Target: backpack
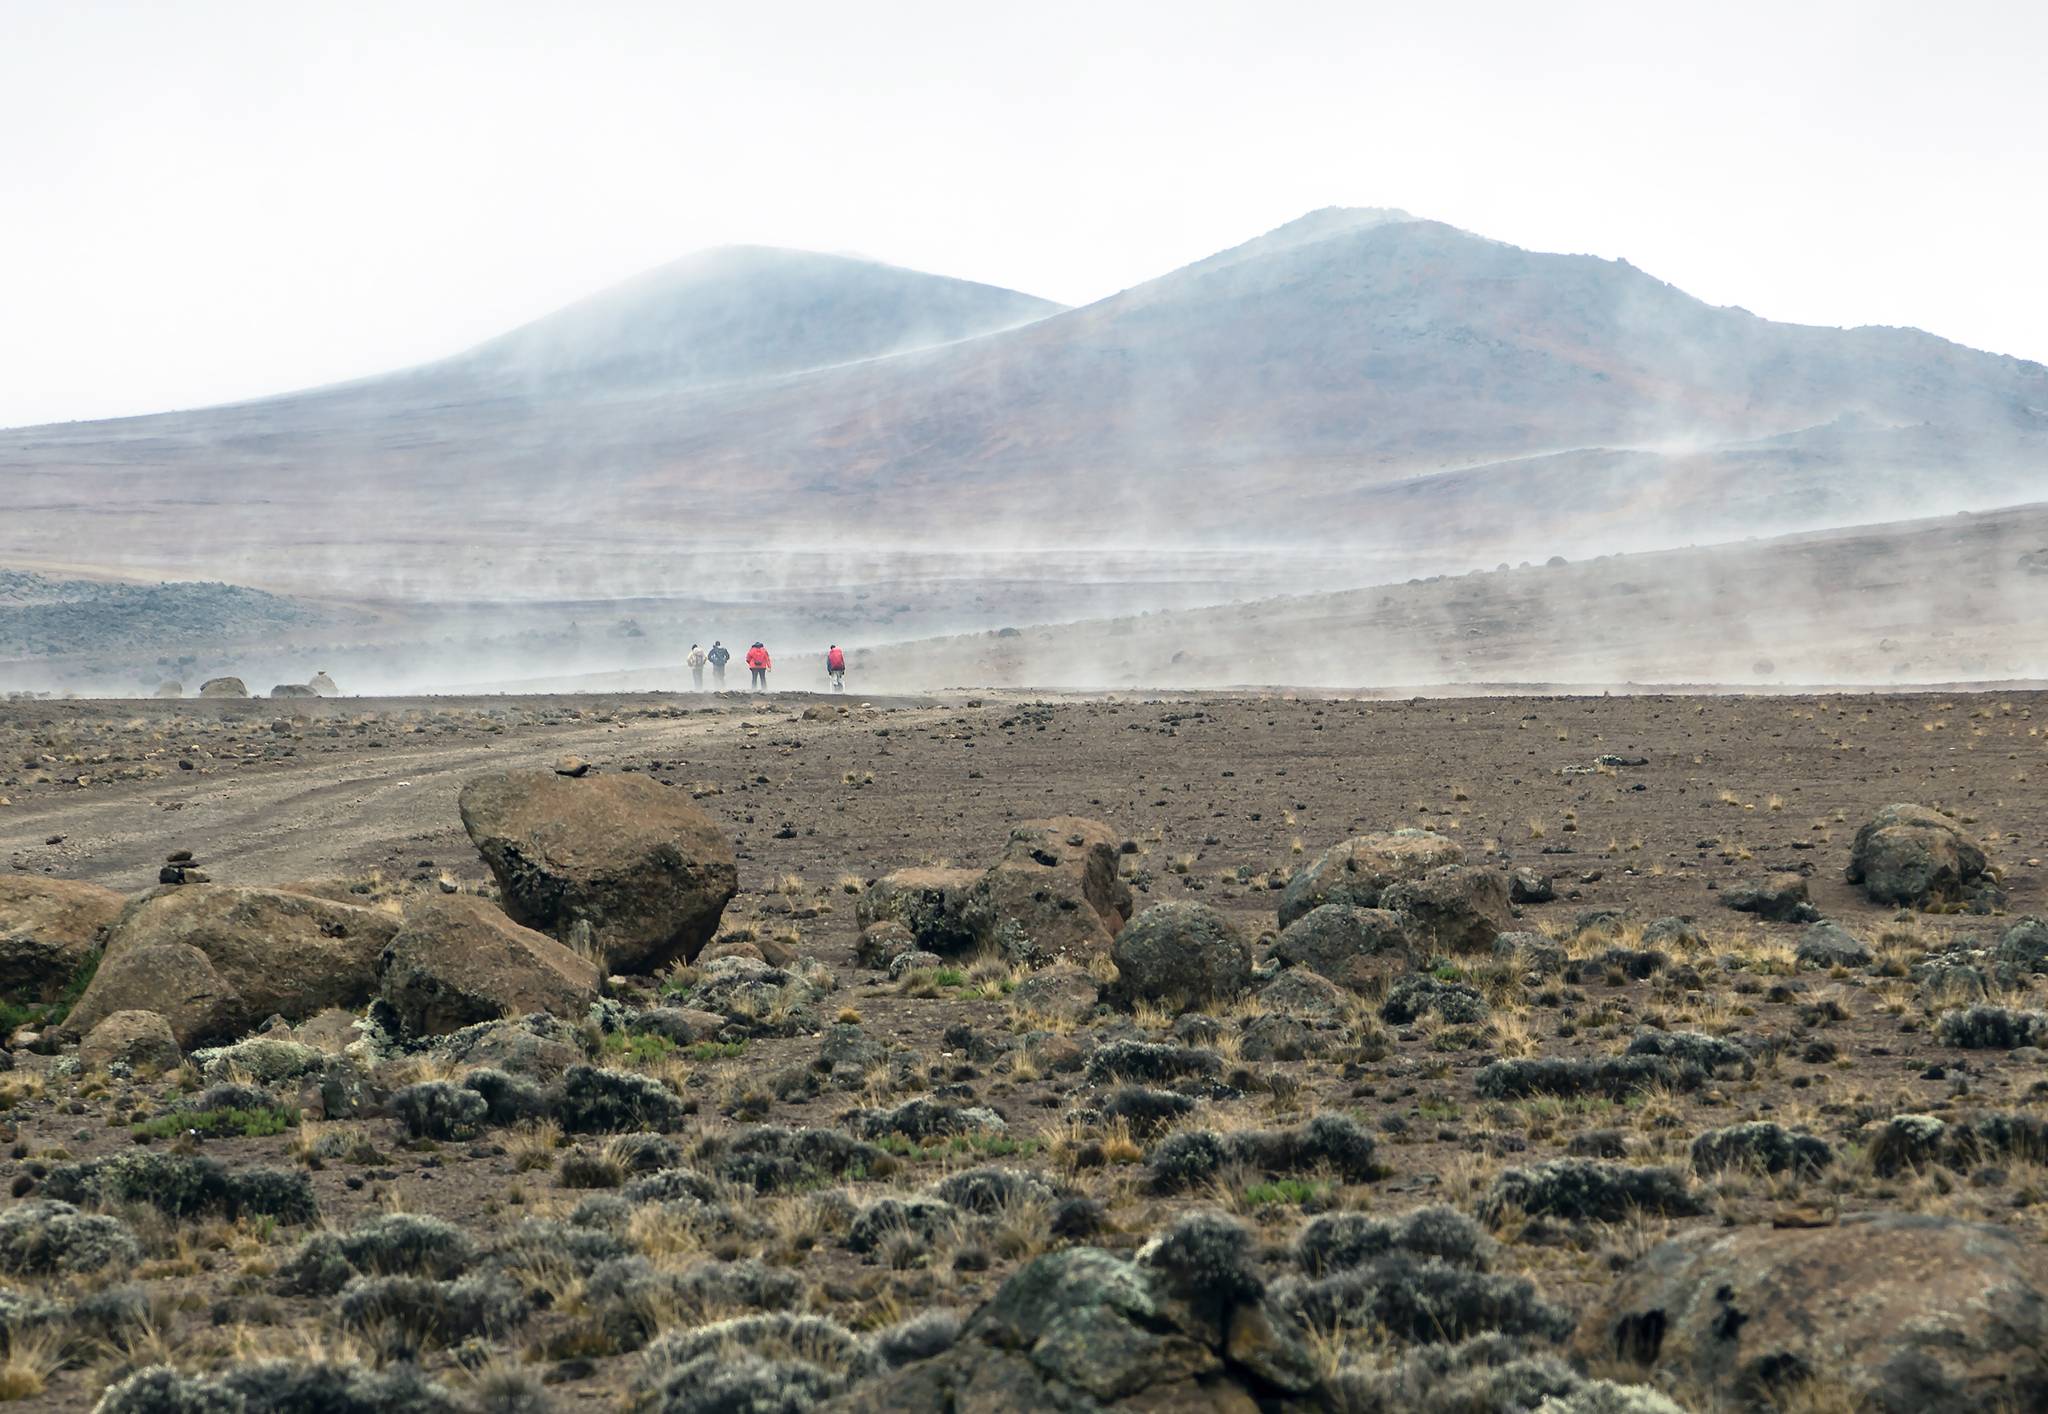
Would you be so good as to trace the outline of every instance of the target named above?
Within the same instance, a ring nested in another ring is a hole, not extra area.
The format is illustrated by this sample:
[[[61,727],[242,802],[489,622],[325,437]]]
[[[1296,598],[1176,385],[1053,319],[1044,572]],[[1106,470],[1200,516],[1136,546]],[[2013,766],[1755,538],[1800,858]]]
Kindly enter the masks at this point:
[[[833,648],[828,652],[827,662],[828,672],[843,672],[845,668],[845,659],[843,651],[837,648]]]

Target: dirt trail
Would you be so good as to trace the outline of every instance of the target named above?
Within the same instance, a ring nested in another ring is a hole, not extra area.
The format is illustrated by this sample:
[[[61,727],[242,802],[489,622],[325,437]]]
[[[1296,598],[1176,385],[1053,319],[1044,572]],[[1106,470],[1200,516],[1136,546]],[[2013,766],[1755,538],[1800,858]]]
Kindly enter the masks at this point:
[[[336,749],[332,757],[230,765],[203,773],[174,770],[155,780],[121,781],[58,793],[30,795],[0,813],[0,857],[18,868],[53,872],[132,891],[149,886],[169,850],[188,849],[219,878],[268,883],[358,872],[390,863],[394,855],[447,853],[458,843],[469,866],[456,803],[463,781],[483,771],[550,766],[562,756],[675,758],[699,752],[708,741],[744,737],[747,723],[774,723],[803,704],[791,698],[759,710],[735,707],[674,718],[623,717],[586,723],[515,726],[492,734],[478,725],[411,746],[370,738],[381,750]],[[396,720],[421,710],[412,701],[348,702],[352,716],[381,712]],[[144,703],[65,704],[73,712],[124,716]],[[925,720],[938,708],[891,713],[890,722],[906,726]],[[251,727],[267,733],[267,715]]]

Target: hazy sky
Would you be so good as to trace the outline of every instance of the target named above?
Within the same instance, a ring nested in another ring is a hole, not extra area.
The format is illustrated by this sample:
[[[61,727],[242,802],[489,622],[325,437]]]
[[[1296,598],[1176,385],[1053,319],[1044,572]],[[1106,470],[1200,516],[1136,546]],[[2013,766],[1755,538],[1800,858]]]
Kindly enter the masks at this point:
[[[1807,323],[1911,323],[1980,347],[2047,360],[2048,7],[2038,3],[1399,4],[1351,3],[775,3],[222,0],[0,0],[0,425],[194,406],[374,372],[447,353],[597,288],[706,244],[746,241],[848,251],[1081,303],[1328,205],[1394,205],[1533,248],[1617,255],[1708,300]]]

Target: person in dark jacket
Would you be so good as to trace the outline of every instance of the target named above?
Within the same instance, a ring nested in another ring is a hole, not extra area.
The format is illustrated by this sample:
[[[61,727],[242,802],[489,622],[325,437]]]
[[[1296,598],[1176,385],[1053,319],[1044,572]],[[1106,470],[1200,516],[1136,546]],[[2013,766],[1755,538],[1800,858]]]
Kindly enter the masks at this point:
[[[712,669],[714,681],[714,690],[723,690],[725,682],[725,671],[731,655],[721,642],[715,640],[707,656],[707,660]]]

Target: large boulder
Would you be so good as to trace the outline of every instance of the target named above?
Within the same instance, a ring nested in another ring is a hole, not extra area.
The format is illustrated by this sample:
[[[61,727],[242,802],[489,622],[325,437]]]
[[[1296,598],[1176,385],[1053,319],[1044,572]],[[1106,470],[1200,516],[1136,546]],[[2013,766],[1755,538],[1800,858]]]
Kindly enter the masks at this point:
[[[161,888],[129,904],[110,929],[104,955],[89,987],[64,1023],[66,1033],[80,1037],[118,1010],[147,1010],[162,1013],[183,1049],[236,1040],[275,1013],[295,1022],[332,1006],[359,1008],[375,993],[380,954],[397,931],[398,919],[380,911],[272,889],[209,884]]]
[[[1409,970],[1416,942],[1404,917],[1393,912],[1338,903],[1319,906],[1292,922],[1279,934],[1274,954],[1291,966],[1307,968],[1346,987],[1366,991],[1377,981]]]
[[[1434,868],[1463,861],[1463,850],[1456,842],[1430,831],[1409,828],[1354,837],[1328,849],[1288,882],[1279,901],[1279,922],[1282,929],[1315,908],[1328,903],[1344,903],[1363,908],[1380,907],[1382,891],[1396,883],[1422,876]]]
[[[983,875],[977,870],[948,867],[916,867],[894,871],[871,884],[856,901],[856,921],[864,933],[881,923],[896,922],[908,929],[919,950],[945,956],[972,951],[985,940],[985,933],[970,904]]]
[[[200,685],[199,696],[206,698],[246,698],[250,695],[245,683],[239,677],[225,676],[207,680]]]
[[[607,972],[649,973],[676,961],[692,961],[715,932],[724,908],[738,890],[734,848],[718,826],[682,792],[640,774],[570,776],[540,771],[496,773],[473,779],[463,787],[458,805],[465,828],[499,881],[506,913],[515,921],[603,959]]]
[[[1498,936],[1514,927],[1506,877],[1496,870],[1454,864],[1442,866],[1382,890],[1380,906],[1405,918],[1410,932],[1426,945],[1447,953],[1489,952]]]
[[[320,670],[310,679],[307,685],[317,696],[330,697],[339,695],[337,685],[325,670]]]
[[[1962,901],[1985,876],[1989,863],[1985,851],[1957,822],[1935,810],[1912,804],[1895,804],[1882,808],[1853,838],[1847,881],[1860,887],[1873,903],[1920,905]]]
[[[1991,1408],[2048,1409],[2048,1249],[2012,1229],[1933,1215],[1890,1213],[1849,1219],[1834,1227],[1806,1229],[1701,1229],[1660,1245],[1645,1255],[1585,1318],[1578,1334],[1582,1355],[1599,1363],[1630,1362],[1674,1376],[1691,1387],[1725,1392],[1747,1407],[1776,1407],[1808,1377],[1845,1391],[1853,1407],[1895,1414],[1958,1414]]]
[[[601,977],[594,963],[546,935],[517,925],[492,903],[469,895],[428,895],[407,905],[400,929],[382,955],[381,994],[409,1036],[442,1035],[476,1023],[535,1012],[579,1018],[598,994]]]
[[[1012,830],[1002,858],[974,886],[966,903],[968,918],[1008,955],[1037,962],[1059,957],[1102,953],[1133,912],[1131,891],[1118,874],[1118,837],[1104,824],[1077,816],[1021,823]]]
[[[0,874],[0,996],[15,1001],[52,1001],[101,947],[106,932],[127,902],[121,894],[90,883]]]
[[[1248,988],[1252,979],[1252,949],[1240,929],[1214,908],[1191,901],[1156,904],[1133,919],[1115,938],[1110,952],[1120,975],[1109,991],[1124,1006],[1151,1001],[1181,1010],[1236,998]]]
[[[1317,1407],[1318,1375],[1299,1325],[1273,1303],[1250,1261],[1251,1237],[1234,1223],[1212,1214],[1196,1214],[1177,1223],[1129,1261],[1097,1248],[1073,1247],[1040,1256],[1016,1272],[964,1326],[952,1348],[857,1386],[826,1409],[886,1414],[945,1409],[970,1414],[1015,1410],[1173,1410],[1199,1414],[1246,1414],[1262,1408]]]
[[[93,1027],[80,1043],[78,1058],[80,1065],[88,1069],[103,1069],[117,1063],[161,1072],[173,1069],[183,1063],[183,1054],[167,1021],[155,1011],[131,1010],[112,1013]]]

